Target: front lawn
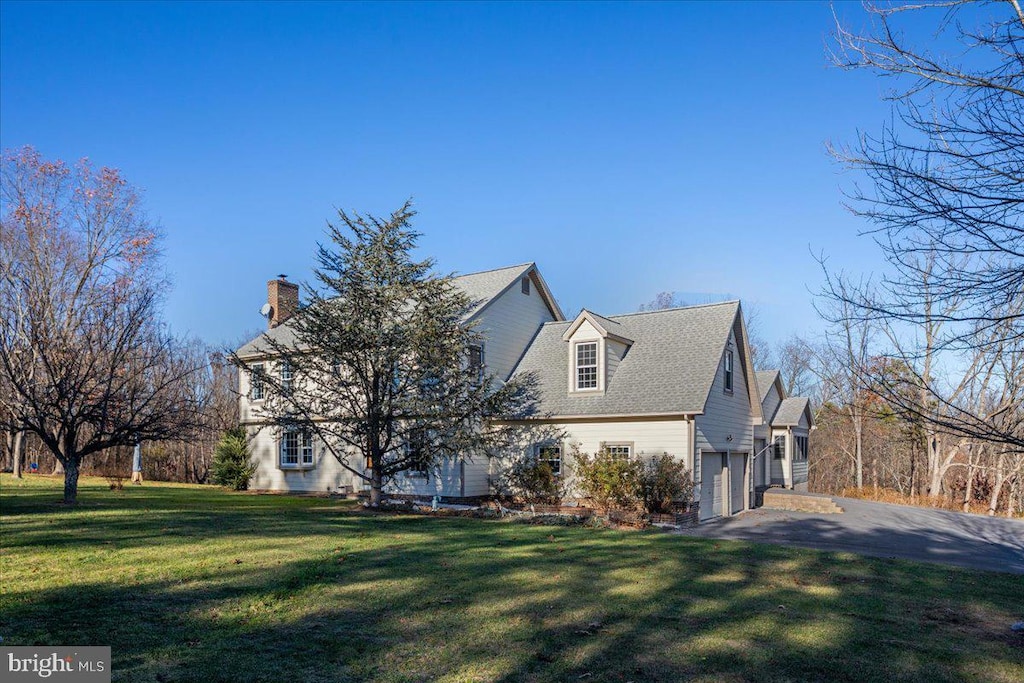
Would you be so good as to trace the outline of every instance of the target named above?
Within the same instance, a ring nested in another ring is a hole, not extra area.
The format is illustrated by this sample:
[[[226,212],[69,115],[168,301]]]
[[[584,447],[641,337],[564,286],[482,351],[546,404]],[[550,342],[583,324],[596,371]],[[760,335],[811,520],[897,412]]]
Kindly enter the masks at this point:
[[[102,479],[83,479],[77,508],[58,506],[62,482],[40,475],[19,481],[0,476],[0,633],[4,645],[39,644],[112,645],[115,681],[744,681],[1024,680],[1024,637],[1009,627],[1024,618],[1024,577],[666,534],[533,526],[497,521],[365,513],[346,500],[230,493],[208,487],[148,483],[113,493]]]

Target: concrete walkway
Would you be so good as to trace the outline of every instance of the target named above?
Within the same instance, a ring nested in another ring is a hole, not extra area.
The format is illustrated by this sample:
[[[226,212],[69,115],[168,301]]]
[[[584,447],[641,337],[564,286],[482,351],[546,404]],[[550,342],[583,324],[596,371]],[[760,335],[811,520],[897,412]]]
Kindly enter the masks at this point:
[[[843,551],[866,555],[946,564],[976,569],[1024,574],[1024,521],[835,497],[836,503],[846,511],[842,514],[823,514],[757,509],[735,516],[710,521],[680,533],[704,537],[779,544],[831,551]]]

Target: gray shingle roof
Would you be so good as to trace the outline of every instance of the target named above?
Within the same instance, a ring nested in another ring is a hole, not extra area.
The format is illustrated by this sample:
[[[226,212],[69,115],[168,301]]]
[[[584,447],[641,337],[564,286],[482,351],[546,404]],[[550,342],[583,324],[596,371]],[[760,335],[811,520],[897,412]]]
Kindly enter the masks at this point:
[[[607,319],[620,325],[622,335],[634,341],[608,381],[604,394],[569,394],[568,389],[568,344],[561,337],[572,322],[545,323],[513,373],[535,372],[539,380],[543,411],[557,416],[676,413],[683,412],[697,413],[703,410],[729,334],[738,313],[739,303],[733,302],[614,316]]]
[[[808,409],[809,401],[808,397],[791,397],[783,400],[778,409],[772,422],[772,426],[798,426],[804,411]]]
[[[465,292],[468,297],[477,304],[470,312],[467,318],[474,315],[511,284],[517,281],[536,265],[533,262],[491,270],[453,277],[453,283]]]
[[[602,316],[587,309],[583,309],[588,313],[609,332],[613,334],[621,335],[623,330],[623,325],[619,322],[606,317]]]
[[[463,290],[472,302],[476,303],[467,316],[467,320],[480,311],[495,297],[535,266],[533,262],[453,277],[453,284]],[[293,327],[286,322],[269,330],[240,347],[236,352],[240,357],[255,356],[270,353],[270,348],[265,341],[266,336],[283,345],[289,346],[295,342],[295,337]]]
[[[771,370],[769,371],[757,371],[755,373],[759,391],[759,401],[763,404],[771,388],[775,381],[779,376],[780,372],[777,370]]]

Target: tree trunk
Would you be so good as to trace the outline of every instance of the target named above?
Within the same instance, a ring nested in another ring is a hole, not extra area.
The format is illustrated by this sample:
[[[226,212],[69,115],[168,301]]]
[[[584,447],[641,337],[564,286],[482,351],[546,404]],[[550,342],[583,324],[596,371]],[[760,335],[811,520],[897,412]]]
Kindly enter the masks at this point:
[[[65,481],[64,488],[64,503],[71,505],[76,503],[77,497],[77,490],[79,475],[79,468],[80,464],[76,458],[68,458],[67,462],[64,468]]]
[[[13,441],[11,445],[11,451],[13,463],[13,477],[20,479],[23,477],[22,472],[24,455],[25,435],[25,431],[20,431],[15,433]]]
[[[861,416],[859,414],[853,417],[853,422],[855,437],[856,480],[856,485],[858,490],[863,489],[863,425]]]
[[[970,512],[970,504],[972,500],[973,490],[974,466],[973,460],[969,458],[967,478],[962,508],[963,512]]]
[[[1007,495],[1007,500],[1005,509],[1005,513],[1008,518],[1013,518],[1014,508],[1013,504],[1014,496],[1014,488],[1013,481],[1011,480],[1009,488]]]
[[[999,496],[1003,487],[1005,479],[1005,473],[1003,469],[1005,461],[1005,456],[1000,453],[996,467],[996,481],[994,485],[990,499],[988,511],[988,516],[995,516],[997,509]]]
[[[873,489],[876,497],[879,486],[879,474],[877,449],[872,460],[872,467],[871,472]]]
[[[60,461],[55,459],[54,466],[50,476],[55,476],[65,474],[65,470],[63,465]]]
[[[370,497],[370,507],[375,508],[379,508],[382,498],[382,476],[380,472],[376,467],[372,470]]]

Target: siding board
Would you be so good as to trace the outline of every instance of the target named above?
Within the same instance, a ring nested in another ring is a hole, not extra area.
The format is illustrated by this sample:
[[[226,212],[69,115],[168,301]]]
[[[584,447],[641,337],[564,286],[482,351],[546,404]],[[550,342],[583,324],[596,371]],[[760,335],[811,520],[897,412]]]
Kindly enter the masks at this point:
[[[476,318],[478,331],[485,337],[485,362],[488,371],[503,381],[507,379],[542,324],[555,319],[535,287],[531,287],[531,293],[525,296],[517,284],[508,289],[496,299]]]
[[[739,362],[739,353],[735,352],[733,392],[729,393],[725,392],[724,365],[724,357],[720,360],[717,372],[705,406],[704,414],[696,417],[697,439],[696,447],[701,450],[718,452],[733,451],[752,452],[752,435],[753,411],[751,407],[747,387],[747,380],[744,369],[745,365]],[[735,333],[731,332],[729,338],[736,350]],[[727,440],[731,434],[732,440]]]

